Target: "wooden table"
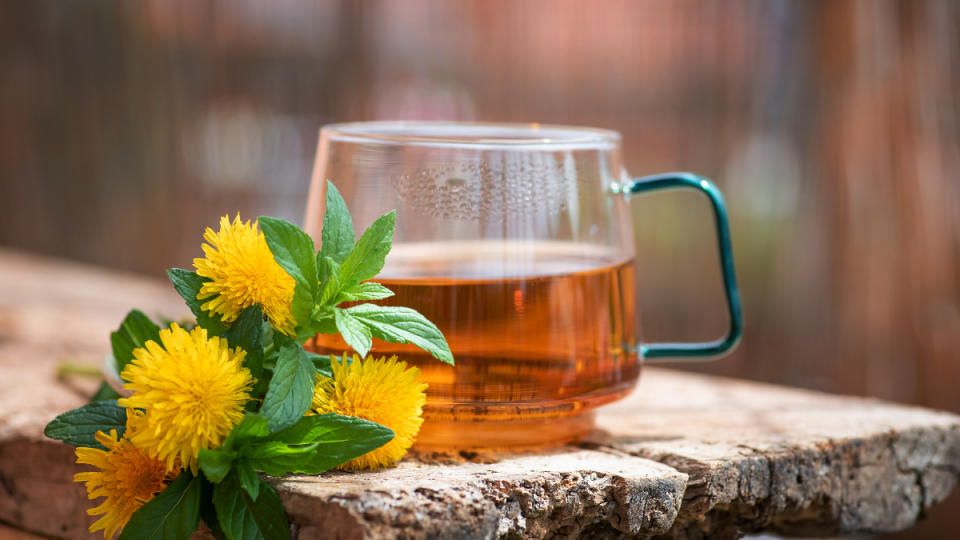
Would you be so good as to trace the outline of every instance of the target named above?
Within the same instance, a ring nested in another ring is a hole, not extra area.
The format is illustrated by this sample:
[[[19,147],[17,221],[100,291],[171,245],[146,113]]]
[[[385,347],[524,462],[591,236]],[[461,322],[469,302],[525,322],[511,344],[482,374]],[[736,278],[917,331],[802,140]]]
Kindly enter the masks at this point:
[[[597,433],[584,444],[535,453],[422,455],[407,459],[396,468],[372,473],[340,473],[275,480],[298,538],[489,538],[600,537],[727,538],[758,530],[800,535],[832,535],[908,529],[923,511],[946,497],[957,483],[960,466],[960,417],[936,411],[769,385],[646,368],[639,389],[628,399],[597,411]],[[43,438],[42,427],[54,415],[83,403],[97,381],[57,377],[57,366],[66,361],[98,366],[108,348],[108,335],[131,306],[170,316],[186,314],[180,300],[163,281],[0,250],[0,513],[0,537],[14,528],[53,537],[87,538],[88,516],[84,489],[70,480],[76,471],[71,447]]]

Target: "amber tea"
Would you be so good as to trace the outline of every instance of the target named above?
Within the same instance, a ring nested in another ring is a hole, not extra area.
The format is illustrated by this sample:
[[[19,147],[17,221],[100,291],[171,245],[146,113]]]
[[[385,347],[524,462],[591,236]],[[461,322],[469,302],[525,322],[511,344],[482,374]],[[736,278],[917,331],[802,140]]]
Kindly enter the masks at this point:
[[[420,367],[429,385],[424,427],[418,440],[419,446],[522,446],[525,441],[564,440],[590,427],[590,418],[579,418],[584,411],[624,396],[636,382],[640,363],[628,344],[636,342],[634,323],[634,270],[632,261],[598,246],[564,242],[481,242],[396,244],[378,280],[397,294],[381,303],[414,307],[436,324],[445,335],[456,358],[456,367],[440,363],[418,348],[375,340],[372,355],[393,354]],[[347,349],[339,336],[319,335],[314,343],[319,353],[335,353]]]

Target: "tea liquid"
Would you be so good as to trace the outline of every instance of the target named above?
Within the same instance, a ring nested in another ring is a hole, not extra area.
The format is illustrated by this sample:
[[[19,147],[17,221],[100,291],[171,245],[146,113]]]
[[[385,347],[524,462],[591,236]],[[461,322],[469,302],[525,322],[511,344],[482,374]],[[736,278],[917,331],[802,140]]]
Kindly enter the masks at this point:
[[[617,259],[611,252],[595,246],[558,242],[532,243],[473,242],[461,243],[396,244],[378,280],[397,294],[379,303],[412,307],[434,322],[445,335],[456,359],[456,367],[443,364],[418,348],[374,340],[372,355],[390,354],[419,367],[429,386],[424,425],[417,446],[466,447],[533,446],[565,442],[592,429],[592,416],[582,414],[589,409],[622,397],[634,386],[640,370],[637,355],[629,351],[629,344],[636,343],[634,316],[634,268],[632,259]],[[349,349],[338,336],[318,335],[314,344],[318,353],[338,353]]]

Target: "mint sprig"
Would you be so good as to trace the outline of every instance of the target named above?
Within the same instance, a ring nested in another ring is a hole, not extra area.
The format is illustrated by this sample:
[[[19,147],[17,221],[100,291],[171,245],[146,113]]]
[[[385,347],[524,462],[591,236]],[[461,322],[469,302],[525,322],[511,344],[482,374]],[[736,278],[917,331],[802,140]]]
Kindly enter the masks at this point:
[[[296,313],[298,341],[302,342],[317,334],[341,334],[347,344],[361,356],[366,356],[372,346],[372,337],[395,343],[411,343],[423,349],[439,360],[452,365],[454,358],[443,335],[435,325],[411,308],[385,307],[369,304],[356,305],[345,309],[339,306],[344,303],[389,298],[394,293],[382,284],[370,281],[382,270],[392,245],[396,216],[393,210],[380,217],[355,242],[353,224],[347,205],[333,183],[328,181],[321,250],[312,257],[305,250],[306,240],[293,241],[295,226],[274,218],[258,218],[269,225],[263,227],[267,241],[278,260],[285,260],[281,265],[300,283],[300,277],[315,273],[320,279],[314,290],[314,306],[307,318],[303,309]],[[292,243],[300,246],[295,255],[290,254]]]

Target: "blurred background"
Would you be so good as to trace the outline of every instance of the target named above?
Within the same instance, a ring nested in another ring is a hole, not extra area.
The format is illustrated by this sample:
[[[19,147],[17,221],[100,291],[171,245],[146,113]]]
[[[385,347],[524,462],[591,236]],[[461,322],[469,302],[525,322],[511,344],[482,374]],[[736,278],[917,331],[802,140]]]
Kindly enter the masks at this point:
[[[302,223],[319,125],[343,120],[430,119],[558,123],[610,128],[623,133],[627,169],[635,176],[671,170],[692,170],[716,180],[728,198],[747,324],[744,341],[736,353],[716,363],[682,368],[912,403],[960,412],[960,1],[700,1],[541,1],[477,0],[453,2],[245,0],[152,2],[2,2],[0,17],[0,245],[161,277],[164,268],[187,265],[198,255],[201,231],[225,213],[272,214]],[[643,335],[649,340],[712,338],[724,329],[722,294],[706,203],[693,194],[667,194],[636,199]],[[907,537],[943,537],[960,506],[957,494]]]

